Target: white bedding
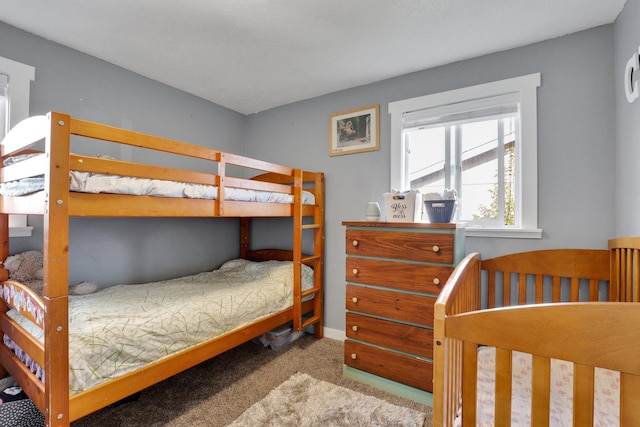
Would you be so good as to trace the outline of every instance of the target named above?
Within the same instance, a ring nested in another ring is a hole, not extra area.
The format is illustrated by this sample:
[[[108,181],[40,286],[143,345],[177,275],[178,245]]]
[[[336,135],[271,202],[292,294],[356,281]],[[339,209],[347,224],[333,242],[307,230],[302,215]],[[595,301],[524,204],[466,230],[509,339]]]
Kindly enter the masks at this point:
[[[141,178],[74,171],[70,171],[70,191],[89,193],[103,193],[152,196],[161,197],[211,199],[216,201],[218,188],[217,186]],[[293,196],[289,194],[274,192],[249,190],[230,187],[225,187],[225,200],[282,203],[293,203]],[[40,176],[0,184],[0,195],[15,197],[30,194],[44,189],[44,177]],[[310,205],[315,203],[314,194],[304,190],[302,203]],[[14,164],[33,155],[18,156],[21,160],[6,159],[4,165]]]
[[[555,427],[572,426],[573,364],[569,362],[551,359],[551,372],[550,425]],[[532,364],[532,355],[514,351],[512,359],[512,426],[531,426]],[[594,426],[611,427],[619,425],[619,394],[620,378],[619,373],[609,370],[595,368]],[[495,366],[495,347],[480,347],[478,355],[477,426],[494,426]]]
[[[291,306],[293,299],[293,263],[283,261],[254,262],[238,259],[227,262],[217,270],[181,278],[147,284],[114,286],[89,295],[69,297],[70,394],[74,394],[212,338],[253,321]],[[7,313],[42,342],[43,331],[13,309]],[[313,286],[313,269],[303,265],[303,290]]]

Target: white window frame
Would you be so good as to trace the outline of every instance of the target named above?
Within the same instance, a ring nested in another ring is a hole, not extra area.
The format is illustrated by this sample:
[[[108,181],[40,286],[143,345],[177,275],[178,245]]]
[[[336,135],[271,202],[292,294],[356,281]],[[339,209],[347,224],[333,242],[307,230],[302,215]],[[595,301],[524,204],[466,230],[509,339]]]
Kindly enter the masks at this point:
[[[0,73],[7,75],[9,80],[8,105],[8,111],[9,119],[8,128],[10,129],[21,121],[29,117],[30,84],[35,78],[35,68],[6,58],[0,57]],[[26,237],[31,236],[33,227],[27,226],[27,215],[9,215],[9,237]],[[0,134],[0,138],[4,136]]]
[[[519,228],[494,228],[478,226],[467,226],[466,236],[479,237],[542,238],[542,230],[538,228],[537,151],[537,89],[541,84],[541,73],[527,75],[479,85],[398,101],[389,103],[388,107],[391,118],[391,189],[408,190],[406,152],[403,139],[403,114],[411,112],[512,93],[519,93],[521,102],[520,109],[521,113],[520,128],[521,135],[520,192],[520,204],[521,224]]]

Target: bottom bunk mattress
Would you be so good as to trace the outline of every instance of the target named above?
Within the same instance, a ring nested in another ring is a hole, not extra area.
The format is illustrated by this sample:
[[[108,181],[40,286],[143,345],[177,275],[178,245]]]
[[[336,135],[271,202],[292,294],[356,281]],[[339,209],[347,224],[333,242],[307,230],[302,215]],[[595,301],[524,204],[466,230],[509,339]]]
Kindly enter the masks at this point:
[[[293,302],[293,263],[286,261],[270,261],[258,262],[236,259],[225,263],[217,270],[180,278],[145,284],[112,286],[93,294],[69,297],[69,338],[70,394],[72,395],[213,338],[256,320],[290,307]],[[11,309],[7,314],[39,340],[43,341],[43,330],[15,311]],[[313,287],[313,269],[303,265],[302,289]],[[24,355],[22,359],[39,377],[43,378],[41,369]],[[19,357],[22,352],[5,334],[4,341]]]
[[[573,396],[573,363],[561,360],[551,359],[551,381],[549,425],[554,426],[572,426]],[[512,357],[512,409],[511,426],[531,426],[532,366],[532,355],[514,351]],[[619,398],[620,376],[618,372],[605,369],[596,368],[594,372],[594,426],[609,427],[619,425]],[[494,426],[495,378],[495,362],[496,352],[494,347],[480,347],[478,355],[477,408],[477,426]]]

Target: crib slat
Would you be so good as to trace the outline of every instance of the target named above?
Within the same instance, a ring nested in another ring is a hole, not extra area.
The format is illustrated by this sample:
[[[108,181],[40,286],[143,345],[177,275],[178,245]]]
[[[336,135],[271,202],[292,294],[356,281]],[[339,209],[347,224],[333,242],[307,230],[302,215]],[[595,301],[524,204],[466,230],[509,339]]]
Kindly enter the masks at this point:
[[[553,276],[552,279],[552,302],[556,303],[561,301],[561,278],[558,276]]]
[[[531,420],[532,426],[549,427],[550,396],[550,380],[551,376],[550,359],[541,356],[533,355],[532,372],[532,395]]]
[[[590,291],[589,300],[594,302],[599,300],[598,290],[598,286],[599,282],[596,280],[590,280],[589,283],[589,287]]]
[[[496,381],[495,386],[496,390],[495,403],[495,421],[497,426],[510,425],[511,419],[512,374],[512,351],[498,348],[496,350],[496,362],[495,366],[496,374]]]
[[[621,297],[620,293],[621,287],[621,279],[620,275],[621,267],[621,249],[613,248],[611,247],[612,243],[611,240],[609,244],[610,250],[610,266],[611,276],[609,286],[609,301],[621,301]]]
[[[487,298],[487,302],[488,308],[492,308],[496,306],[496,288],[495,283],[496,279],[495,278],[496,272],[489,269],[487,279],[487,291],[488,293]]]
[[[633,269],[628,267],[633,265],[633,261],[635,250],[631,249],[625,250],[626,254],[625,264],[623,267],[626,272],[625,277],[625,281],[624,283],[626,291],[625,301],[633,301],[633,296],[632,287],[628,285],[633,282]]]
[[[534,300],[536,304],[538,304],[543,303],[544,297],[543,284],[544,276],[542,275],[536,275],[535,278],[535,291]]]
[[[621,426],[635,426],[640,425],[640,405],[638,405],[638,397],[640,394],[640,376],[637,376],[621,373],[620,383],[621,387],[620,392],[620,416]]]
[[[522,305],[526,304],[526,289],[527,275],[525,274],[519,274],[518,283],[518,305]]]
[[[461,389],[460,388],[462,369],[461,363],[462,343],[456,340],[451,340],[446,342],[446,355],[447,361],[446,366],[447,372],[447,376],[450,380],[444,390],[447,397],[445,411],[446,416],[444,420],[446,427],[453,427],[453,421],[455,420],[459,407]]]
[[[589,426],[593,425],[594,397],[594,367],[575,363],[574,365],[573,404],[573,418],[575,426]]]
[[[570,283],[570,301],[573,302],[578,302],[579,300],[579,278],[571,278]]]
[[[638,279],[638,275],[640,271],[640,251],[637,247],[633,249],[627,249],[628,257],[627,265],[625,266],[627,275],[626,281],[624,284],[626,292],[626,301],[633,302],[639,302],[639,297],[638,292],[640,284]]]
[[[463,364],[462,385],[463,389],[462,398],[462,402],[476,402],[477,398],[477,370],[478,364],[477,360],[478,350],[478,345],[464,341],[463,346]],[[465,405],[462,414],[462,425],[469,426],[476,426],[476,405]]]
[[[503,277],[504,275],[503,281],[504,285],[503,286],[503,301],[502,306],[510,306],[511,304],[511,273],[509,272],[504,272]]]

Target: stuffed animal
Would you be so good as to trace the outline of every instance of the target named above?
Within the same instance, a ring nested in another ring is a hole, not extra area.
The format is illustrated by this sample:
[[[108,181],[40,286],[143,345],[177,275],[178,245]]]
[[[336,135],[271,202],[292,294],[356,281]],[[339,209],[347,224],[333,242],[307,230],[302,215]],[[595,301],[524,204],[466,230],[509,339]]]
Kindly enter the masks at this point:
[[[15,280],[22,282],[28,285],[34,290],[41,295],[43,286],[42,282],[43,276],[43,256],[41,252],[33,250],[10,256],[4,261],[4,268],[8,269],[9,278]],[[78,284],[69,286],[69,295],[84,295],[97,292],[99,288],[98,284],[91,282],[82,282]]]
[[[75,285],[69,286],[69,295],[84,295],[94,293],[99,290],[99,285],[94,282],[82,282]]]
[[[43,278],[43,256],[41,252],[33,250],[35,251],[28,251],[18,254],[10,256],[4,261],[4,266],[8,271],[10,279],[21,281],[28,281]]]

